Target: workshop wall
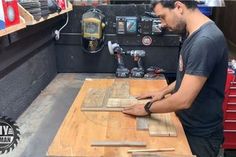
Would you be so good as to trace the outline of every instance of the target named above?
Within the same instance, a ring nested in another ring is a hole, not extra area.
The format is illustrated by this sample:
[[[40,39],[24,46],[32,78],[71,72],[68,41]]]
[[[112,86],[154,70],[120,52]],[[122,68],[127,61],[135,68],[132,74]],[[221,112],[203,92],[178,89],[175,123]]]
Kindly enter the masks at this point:
[[[148,46],[144,46],[142,43],[142,39],[143,35],[139,34],[126,35],[122,35],[116,34],[116,16],[135,16],[139,18],[140,16],[144,15],[145,11],[150,11],[149,5],[142,4],[136,5],[135,4],[123,5],[110,5],[98,6],[97,8],[103,12],[105,16],[105,20],[107,23],[105,31],[105,44],[104,48],[101,52],[94,54],[90,54],[82,51],[81,36],[81,20],[82,14],[92,7],[88,6],[74,6],[73,12],[70,13],[69,18],[69,22],[67,26],[63,29],[59,39],[56,43],[56,47],[57,65],[58,72],[86,72],[90,73],[97,72],[105,73],[110,72],[115,72],[116,64],[115,57],[110,55],[107,46],[107,41],[117,42],[124,50],[141,49],[146,51],[146,55],[144,58],[144,62],[145,68],[155,65],[160,67],[166,70],[170,73],[174,73],[176,72],[178,57],[178,53],[180,42],[179,43],[180,37],[175,34],[151,35],[153,39],[152,45]],[[130,70],[135,65],[130,56],[125,56],[125,63]],[[66,19],[57,26],[59,27],[64,24]]]
[[[57,72],[56,67],[55,50],[53,38],[52,34],[53,26],[60,19],[56,19],[38,25],[32,26],[22,30],[0,38],[0,116],[7,116],[15,120],[31,103],[46,86],[49,82],[53,79]]]

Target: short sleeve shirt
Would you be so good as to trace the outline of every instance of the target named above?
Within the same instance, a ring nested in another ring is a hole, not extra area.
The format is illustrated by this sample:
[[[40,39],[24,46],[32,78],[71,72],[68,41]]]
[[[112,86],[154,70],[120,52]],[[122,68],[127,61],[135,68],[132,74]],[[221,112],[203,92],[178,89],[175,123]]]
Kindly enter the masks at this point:
[[[188,133],[199,136],[207,136],[216,131],[222,129],[223,114],[222,107],[224,96],[225,80],[226,82],[228,59],[228,51],[226,42],[223,34],[215,24],[214,22],[210,21],[202,26],[196,31],[189,36],[184,42],[180,52],[179,60],[179,64],[177,72],[175,92],[178,91],[185,73],[186,74],[206,77],[207,79],[203,87],[198,95],[189,109],[181,110],[176,112],[184,128]]]

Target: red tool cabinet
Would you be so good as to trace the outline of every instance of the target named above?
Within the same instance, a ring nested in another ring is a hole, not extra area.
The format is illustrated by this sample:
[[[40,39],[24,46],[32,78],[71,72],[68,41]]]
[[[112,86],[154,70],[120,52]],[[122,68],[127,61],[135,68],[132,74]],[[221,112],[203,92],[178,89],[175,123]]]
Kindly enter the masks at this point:
[[[228,69],[227,79],[226,83],[225,92],[225,98],[223,103],[224,119],[224,137],[225,139],[223,144],[223,148],[226,149],[236,149],[236,80],[234,71],[230,69]]]

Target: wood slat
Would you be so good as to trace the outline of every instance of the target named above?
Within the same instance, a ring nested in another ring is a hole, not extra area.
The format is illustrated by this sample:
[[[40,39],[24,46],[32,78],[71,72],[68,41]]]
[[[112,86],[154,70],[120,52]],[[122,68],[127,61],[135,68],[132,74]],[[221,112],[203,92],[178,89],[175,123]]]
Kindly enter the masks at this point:
[[[152,114],[150,119],[149,122],[149,132],[150,136],[177,136],[176,130],[174,125],[171,119],[171,117],[170,113],[166,113],[162,114]]]
[[[142,149],[132,150],[128,150],[128,153],[139,152],[164,152],[173,151],[176,149],[174,148],[160,148],[156,149]]]
[[[107,89],[96,89],[90,88],[92,89],[89,89],[87,94],[83,102],[82,107],[89,108],[99,108],[103,107],[103,102],[106,100],[103,100],[107,98],[105,97],[106,95]]]
[[[139,130],[149,130],[149,117],[137,117],[136,120],[136,129]]]
[[[122,80],[124,79],[119,80],[121,79],[115,79],[115,80],[110,90],[111,92],[111,93],[109,97],[112,98],[129,98],[130,96],[130,90],[129,92],[130,86],[128,80],[126,79]]]
[[[113,146],[126,147],[130,147],[134,146],[139,147],[146,147],[146,143],[145,142],[135,141],[95,141],[91,143],[91,146]]]
[[[177,154],[173,154],[167,153],[169,154],[165,153],[160,153],[146,152],[133,152],[132,155],[132,157],[197,157],[194,155],[187,155]]]

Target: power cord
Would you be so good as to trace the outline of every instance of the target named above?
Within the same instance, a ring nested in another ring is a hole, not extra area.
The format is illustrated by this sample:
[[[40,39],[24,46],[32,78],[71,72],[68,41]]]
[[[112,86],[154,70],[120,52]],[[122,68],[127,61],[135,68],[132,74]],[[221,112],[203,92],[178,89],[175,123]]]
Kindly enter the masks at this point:
[[[59,40],[60,38],[60,31],[68,24],[69,18],[69,13],[66,13],[67,15],[66,23],[58,30],[55,30],[54,34],[55,32],[55,40]]]

